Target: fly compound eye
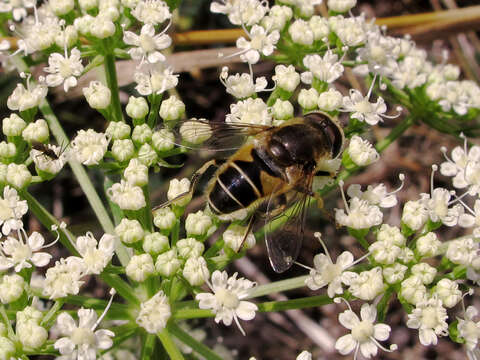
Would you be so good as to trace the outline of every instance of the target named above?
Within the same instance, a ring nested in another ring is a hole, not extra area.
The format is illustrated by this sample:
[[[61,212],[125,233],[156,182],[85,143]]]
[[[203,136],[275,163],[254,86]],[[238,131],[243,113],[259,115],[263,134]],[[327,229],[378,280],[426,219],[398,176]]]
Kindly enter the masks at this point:
[[[309,114],[304,117],[314,126],[321,129],[327,138],[330,142],[332,158],[336,158],[342,150],[344,142],[344,136],[343,131],[340,125],[329,116],[323,113],[319,112],[315,112]]]

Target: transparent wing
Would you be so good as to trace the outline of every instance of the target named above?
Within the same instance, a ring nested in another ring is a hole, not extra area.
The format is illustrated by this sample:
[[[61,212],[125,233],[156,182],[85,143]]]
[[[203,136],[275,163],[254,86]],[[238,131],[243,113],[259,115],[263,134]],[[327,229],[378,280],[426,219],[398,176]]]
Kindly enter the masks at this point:
[[[256,125],[244,123],[211,122],[203,119],[191,119],[177,123],[174,128],[168,129],[175,134],[174,143],[179,146],[185,147],[189,149],[200,149],[212,151],[231,151],[236,150],[241,147],[249,136],[254,136],[262,132],[270,130],[274,126],[260,125]]]
[[[304,232],[306,216],[306,206],[308,195],[306,192],[291,191],[290,198],[284,206],[287,210],[279,214],[274,213],[277,211],[275,203],[279,201],[273,197],[270,198],[267,207],[267,214],[265,230],[265,240],[268,254],[271,265],[274,270],[279,273],[283,272],[290,268],[298,256],[304,236]],[[311,183],[312,176],[308,176],[302,185],[306,189],[310,189]],[[284,225],[275,229],[275,222],[286,220]]]

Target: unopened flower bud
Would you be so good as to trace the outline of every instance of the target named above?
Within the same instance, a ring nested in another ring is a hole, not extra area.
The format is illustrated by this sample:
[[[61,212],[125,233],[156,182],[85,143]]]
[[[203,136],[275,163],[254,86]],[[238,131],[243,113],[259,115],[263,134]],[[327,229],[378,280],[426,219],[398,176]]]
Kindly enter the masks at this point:
[[[33,349],[38,349],[44,344],[48,337],[48,333],[46,329],[38,324],[32,321],[24,323],[17,324],[16,329],[16,334],[23,346]]]
[[[312,45],[314,40],[314,34],[308,23],[304,20],[298,19],[290,25],[288,31],[291,37],[294,42],[303,45]]]
[[[336,110],[341,107],[343,98],[343,95],[338,91],[334,89],[329,89],[329,90],[320,94],[319,96],[317,106],[318,104],[319,109],[327,111],[332,111]]]
[[[138,282],[142,282],[146,280],[150,275],[152,275],[155,269],[154,267],[153,260],[150,254],[143,254],[137,255],[132,256],[125,270],[128,277]]]
[[[147,102],[145,98],[143,97],[138,97],[130,96],[128,102],[126,106],[126,112],[131,118],[136,119],[143,119],[147,115],[149,111],[149,107]]]
[[[435,256],[438,252],[442,243],[438,239],[436,233],[430,232],[425,235],[417,239],[416,245],[416,249],[421,256],[430,257]]]
[[[98,0],[78,0],[80,8],[85,12],[94,8],[98,6]]]
[[[167,207],[156,210],[154,213],[154,219],[153,221],[155,226],[161,230],[167,230],[171,229],[174,225],[176,221],[176,217],[174,213],[170,208]]]
[[[8,143],[4,141],[3,141],[1,142],[0,143],[0,158],[2,158],[6,159],[14,157],[16,154],[16,147],[14,143]]]
[[[142,125],[135,126],[135,127],[132,134],[132,140],[137,143],[139,144],[143,144],[150,141],[153,133],[151,128],[146,124],[142,124]]]
[[[109,88],[99,81],[91,81],[88,87],[82,89],[84,95],[89,105],[94,109],[104,109],[108,107],[111,101],[111,92]]]
[[[462,298],[462,292],[458,287],[458,283],[446,278],[442,278],[437,284],[435,289],[435,293],[442,302],[445,307],[450,308],[454,307]]]
[[[48,141],[49,137],[49,130],[47,122],[43,119],[39,119],[34,122],[27,125],[25,129],[22,132],[22,136],[27,142],[31,142],[35,141],[44,143]]]
[[[173,249],[158,255],[155,265],[156,270],[160,275],[165,277],[169,277],[175,274],[179,269],[181,265],[181,260],[177,257],[177,253],[175,249]]]
[[[181,258],[186,259],[192,257],[198,257],[202,255],[205,247],[201,242],[193,238],[186,238],[179,240],[176,244],[178,254]]]
[[[74,0],[49,0],[49,8],[55,15],[60,16],[69,13],[72,9],[73,11],[75,3]]]
[[[126,139],[130,136],[131,129],[129,125],[121,121],[111,121],[108,126],[105,132],[106,135],[113,140]]]
[[[20,189],[25,187],[29,185],[32,179],[32,176],[25,164],[20,164],[10,163],[7,168],[6,181],[13,186]]]
[[[190,189],[191,184],[189,178],[184,178],[180,180],[176,179],[172,179],[170,182],[169,189],[167,195],[168,200],[172,200],[176,198],[180,195],[187,193]],[[192,195],[189,194],[175,201],[174,204],[180,206],[186,206],[191,199]]]
[[[275,74],[272,78],[276,83],[278,87],[292,93],[300,83],[300,74],[296,72],[295,67],[292,65],[284,66],[286,65],[277,65],[275,68]]]
[[[11,359],[15,354],[16,350],[15,345],[11,340],[6,337],[0,337],[0,359]]]
[[[24,279],[20,275],[16,274],[10,275],[3,275],[0,281],[0,300],[3,304],[7,304],[15,301],[19,299],[23,292],[25,284]]]
[[[116,203],[122,210],[139,210],[145,207],[146,205],[145,197],[142,189],[138,186],[133,185],[124,180],[120,180],[122,182],[113,184],[107,191],[107,195],[108,195],[112,202]]]
[[[127,182],[133,185],[139,186],[143,186],[148,184],[148,167],[143,164],[136,158],[130,160],[129,164],[124,171],[123,175]]]
[[[426,288],[421,279],[417,276],[411,276],[403,281],[402,280],[401,286],[401,290],[400,294],[402,295],[405,300],[414,305],[423,300],[427,293]]]
[[[140,223],[136,220],[130,220],[124,217],[119,224],[115,227],[115,232],[119,237],[121,241],[127,244],[131,244],[138,241],[142,240],[145,234],[143,229]]]
[[[287,120],[292,118],[294,113],[293,105],[288,100],[284,101],[280,100],[282,99],[277,99],[272,108],[273,108],[273,115],[275,119],[280,120]]]
[[[93,23],[95,19],[94,17],[88,14],[81,17],[76,18],[74,21],[74,26],[80,34],[87,35],[89,35]]]
[[[113,35],[116,30],[115,25],[112,20],[105,16],[98,16],[93,19],[90,29],[90,34],[95,37],[100,39],[104,39]]]
[[[242,246],[242,240],[243,242],[243,248],[248,249],[252,248],[256,243],[256,238],[251,231],[248,235],[246,234],[247,228],[237,224],[231,224],[228,228],[223,234],[223,238],[225,245],[226,245],[236,252],[240,251],[240,246]]]
[[[324,17],[316,15],[313,15],[308,22],[311,29],[314,35],[314,39],[317,40],[321,40],[328,37],[330,30],[328,23],[328,21]]]
[[[147,253],[154,255],[156,255],[166,251],[169,249],[169,238],[164,235],[158,232],[154,232],[145,236],[143,243],[143,250]]]
[[[65,47],[69,48],[75,45],[78,40],[78,32],[74,25],[67,25],[63,31],[59,32],[57,36],[55,37],[55,41],[56,45],[62,48],[66,48]]]
[[[349,146],[347,150],[350,157],[355,164],[359,166],[365,166],[377,161],[379,159],[379,155],[375,148],[367,141],[356,135],[351,138]]]
[[[158,160],[158,156],[154,149],[147,143],[146,143],[142,145],[138,151],[138,158],[142,164],[147,165],[145,166],[150,166],[154,165],[157,161]]]
[[[206,262],[204,258],[200,256],[195,258],[191,257],[186,260],[183,271],[183,277],[188,281],[191,286],[201,286],[205,281],[205,277],[209,273],[208,268]]]
[[[155,149],[161,152],[170,150],[174,147],[175,143],[175,138],[174,134],[166,129],[160,129],[160,130],[153,133],[152,138],[152,143]]]
[[[166,100],[164,100],[161,104],[159,112],[160,117],[165,121],[170,121],[177,120],[181,118],[185,112],[185,104],[175,96],[171,96]]]
[[[313,88],[309,88],[311,89],[302,89],[299,94],[298,97],[298,102],[301,107],[306,110],[312,110],[316,108],[317,108],[318,101],[319,95],[317,91]]]
[[[406,272],[408,269],[408,267],[404,265],[399,263],[396,263],[391,266],[388,266],[383,269],[383,276],[387,283],[392,284],[399,282],[403,280]]]
[[[351,9],[356,6],[356,4],[357,0],[328,0],[327,5],[329,9],[330,10],[339,13],[345,13],[349,11]]]
[[[437,273],[437,270],[433,267],[426,263],[420,263],[413,265],[411,269],[412,275],[417,276],[422,280],[423,284],[427,285],[431,283],[434,279]]]
[[[21,117],[14,113],[12,113],[10,117],[4,118],[2,122],[2,130],[5,136],[21,136],[23,131],[27,125],[26,123]]]
[[[197,211],[199,212],[194,213],[190,213],[187,217],[185,223],[185,229],[188,236],[205,236],[213,224],[212,219],[201,210]]]
[[[123,140],[115,140],[113,143],[111,151],[114,158],[119,161],[122,162],[129,160],[134,154],[135,152],[135,148],[133,143],[131,139],[125,139]]]

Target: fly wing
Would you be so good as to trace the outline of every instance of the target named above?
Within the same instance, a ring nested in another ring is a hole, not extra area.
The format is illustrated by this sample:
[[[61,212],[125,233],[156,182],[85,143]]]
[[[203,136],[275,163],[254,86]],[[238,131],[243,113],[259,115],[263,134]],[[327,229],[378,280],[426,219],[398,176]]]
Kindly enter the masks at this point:
[[[305,225],[308,194],[304,192],[300,192],[292,191],[289,203],[293,205],[281,214],[274,216],[268,216],[274,213],[275,209],[275,198],[271,197],[267,206],[267,214],[265,230],[265,240],[268,254],[271,265],[275,272],[282,273],[291,267],[297,258],[299,254],[305,231],[304,232]],[[311,180],[312,176],[307,176],[304,185],[311,185]],[[284,222],[284,225],[276,226],[279,222]]]

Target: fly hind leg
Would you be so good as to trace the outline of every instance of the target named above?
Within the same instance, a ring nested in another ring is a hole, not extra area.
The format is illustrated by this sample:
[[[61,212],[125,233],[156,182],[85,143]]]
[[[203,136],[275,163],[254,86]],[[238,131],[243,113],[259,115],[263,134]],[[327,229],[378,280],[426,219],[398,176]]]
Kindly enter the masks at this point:
[[[199,181],[201,177],[210,167],[214,166],[218,167],[220,165],[218,160],[212,159],[204,164],[201,168],[196,171],[193,175],[190,182],[190,186],[189,190],[162,204],[153,208],[152,211],[169,206],[177,201],[185,198],[189,196],[192,196]]]

